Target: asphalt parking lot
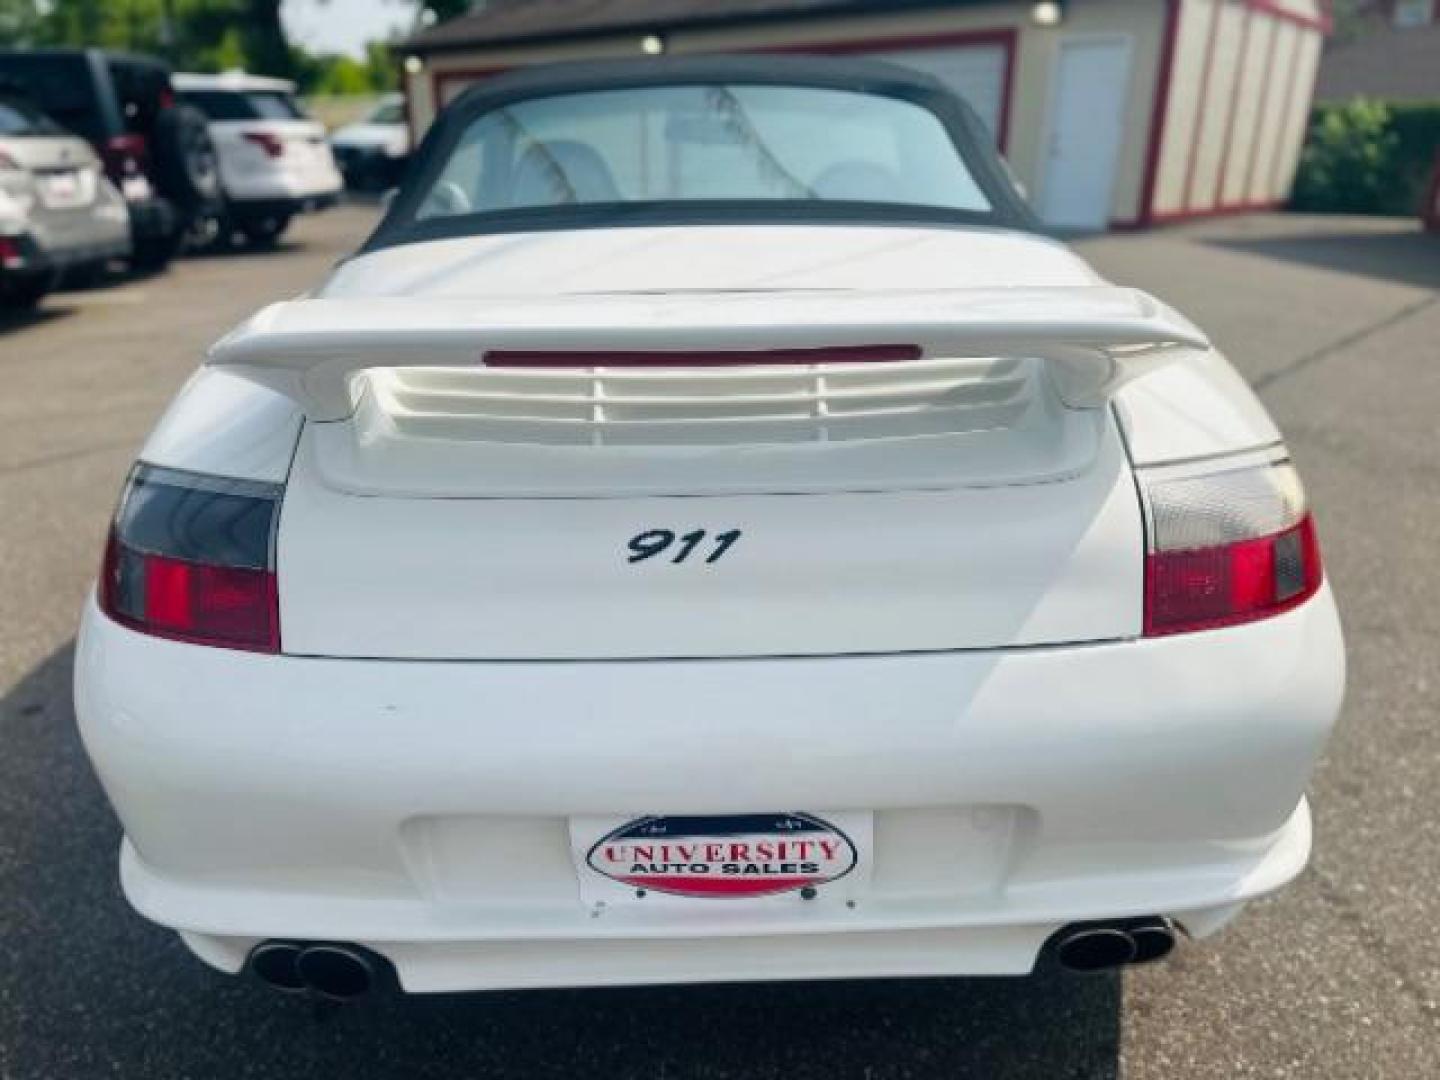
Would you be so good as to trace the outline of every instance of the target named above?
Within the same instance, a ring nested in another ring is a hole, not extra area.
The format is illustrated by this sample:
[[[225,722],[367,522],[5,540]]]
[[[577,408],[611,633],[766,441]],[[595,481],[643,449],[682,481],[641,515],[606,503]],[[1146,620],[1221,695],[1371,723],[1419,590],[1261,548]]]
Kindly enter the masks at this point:
[[[300,223],[278,252],[186,259],[165,276],[50,297],[39,315],[0,323],[0,1079],[308,1076],[694,1078],[1212,1077],[1405,1078],[1440,1076],[1440,826],[1440,571],[1440,242],[1403,222],[1264,216],[1080,243],[1111,279],[1142,286],[1177,304],[1214,336],[1258,388],[1286,432],[1309,485],[1348,634],[1351,682],[1346,715],[1313,787],[1318,845],[1312,868],[1289,891],[1256,905],[1222,936],[1130,976],[708,987],[375,999],[319,1019],[299,1003],[206,970],[168,933],[143,922],[126,908],[114,876],[119,830],[84,759],[74,730],[69,679],[74,625],[120,482],[152,422],[213,337],[263,302],[303,290],[365,233],[372,212],[349,207]]]

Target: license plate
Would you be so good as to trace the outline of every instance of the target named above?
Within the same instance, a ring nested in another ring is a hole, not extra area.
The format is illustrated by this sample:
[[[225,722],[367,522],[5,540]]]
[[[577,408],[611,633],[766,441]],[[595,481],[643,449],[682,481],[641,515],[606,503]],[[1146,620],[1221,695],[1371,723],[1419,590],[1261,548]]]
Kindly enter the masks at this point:
[[[867,812],[759,812],[729,815],[653,815],[634,818],[572,818],[570,824],[572,850],[584,903],[588,904],[780,900],[846,901],[860,894],[868,883],[872,856],[872,815]]]
[[[152,193],[151,185],[146,177],[139,175],[133,175],[122,178],[121,191],[127,201],[134,201],[148,199]]]
[[[39,192],[46,205],[52,207],[64,207],[77,205],[82,199],[82,189],[78,173],[71,171],[45,174],[39,177]]]

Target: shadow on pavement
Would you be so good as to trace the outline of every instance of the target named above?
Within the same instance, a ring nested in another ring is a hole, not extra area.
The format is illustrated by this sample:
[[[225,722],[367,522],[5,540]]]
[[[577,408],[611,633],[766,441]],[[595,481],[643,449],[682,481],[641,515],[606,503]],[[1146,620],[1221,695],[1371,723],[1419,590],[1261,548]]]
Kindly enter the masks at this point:
[[[859,1079],[960,1077],[1113,1078],[1118,1075],[1120,979],[1047,975],[1024,979],[954,979],[536,992],[422,997],[382,996],[317,1018],[304,1001],[278,997],[258,984],[217,974],[193,959],[173,935],[140,919],[125,906],[114,873],[120,830],[84,758],[74,724],[70,688],[72,648],[67,646],[26,676],[0,703],[0,1070],[14,1080],[155,1076],[356,1077],[575,1078],[855,1078]]]
[[[62,306],[58,307],[47,306],[54,302],[47,298],[40,307],[25,309],[10,309],[0,308],[0,335],[29,328],[72,315],[73,311]]]
[[[1370,233],[1357,231],[1320,234],[1256,236],[1208,238],[1205,242],[1211,245],[1270,258],[1428,288],[1440,289],[1440,236],[1422,232],[1417,221],[1414,232],[1396,232],[1393,226]]]

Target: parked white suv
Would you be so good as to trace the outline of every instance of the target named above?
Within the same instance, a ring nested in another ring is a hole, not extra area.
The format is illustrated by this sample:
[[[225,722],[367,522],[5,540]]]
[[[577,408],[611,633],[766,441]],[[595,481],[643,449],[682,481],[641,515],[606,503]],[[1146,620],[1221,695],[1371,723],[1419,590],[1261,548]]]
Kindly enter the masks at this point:
[[[240,232],[253,243],[272,243],[285,231],[294,215],[334,206],[344,185],[321,124],[306,114],[296,99],[293,82],[233,72],[217,75],[178,73],[173,83],[182,100],[206,114],[219,160],[225,203],[225,227]]]

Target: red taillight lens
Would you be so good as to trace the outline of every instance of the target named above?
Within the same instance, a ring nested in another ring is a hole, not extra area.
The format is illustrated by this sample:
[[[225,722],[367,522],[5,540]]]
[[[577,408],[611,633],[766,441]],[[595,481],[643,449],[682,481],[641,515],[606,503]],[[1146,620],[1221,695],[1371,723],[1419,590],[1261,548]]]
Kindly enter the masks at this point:
[[[242,131],[242,138],[257,146],[268,156],[272,158],[278,158],[283,155],[285,148],[284,141],[277,135],[267,131]]]
[[[1145,573],[1145,634],[1151,636],[1216,628],[1256,620],[1288,610],[1313,595],[1320,587],[1323,572],[1315,532],[1297,472],[1287,460],[1240,466],[1142,470],[1140,482],[1149,521],[1150,540]]]
[[[487,350],[481,359],[486,367],[504,368],[674,367],[801,366],[828,363],[890,363],[919,360],[924,352],[919,346],[908,344],[877,344],[871,345],[783,348],[751,350],[664,350],[660,351],[568,350]]]
[[[101,149],[101,158],[107,177],[118,185],[127,177],[143,174],[148,154],[148,145],[144,136],[137,134],[127,134],[109,138]]]
[[[132,476],[108,541],[99,587],[100,608],[115,620],[145,633],[194,643],[267,652],[280,651],[278,593],[271,555],[271,538],[279,504],[275,486],[141,467]]]
[[[1323,577],[1313,521],[1308,514],[1298,525],[1277,535],[1210,548],[1148,554],[1146,568],[1146,635],[1151,636],[1227,626],[1277,614],[1299,604],[1317,591]]]
[[[17,241],[13,238],[0,236],[0,268],[11,270],[19,269],[23,267],[26,261]]]

